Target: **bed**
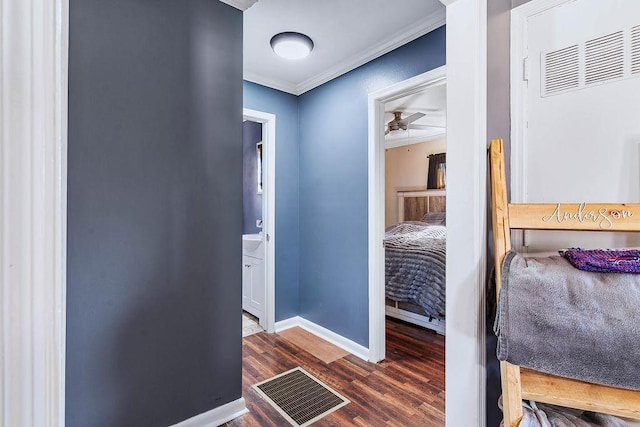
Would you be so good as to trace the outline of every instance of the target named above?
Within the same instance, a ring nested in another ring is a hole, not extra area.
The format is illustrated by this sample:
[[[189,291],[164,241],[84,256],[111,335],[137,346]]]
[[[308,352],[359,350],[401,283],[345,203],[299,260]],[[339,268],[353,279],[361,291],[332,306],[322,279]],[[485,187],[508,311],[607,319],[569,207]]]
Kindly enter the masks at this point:
[[[445,335],[445,303],[446,203],[445,190],[425,190],[421,191],[398,191],[398,223],[387,228],[385,232],[385,275],[386,315],[433,330],[442,335]]]
[[[637,356],[640,345],[637,326],[640,316],[637,308],[640,300],[640,275],[593,272],[586,273],[567,265],[567,260],[560,256],[535,259],[521,257],[511,250],[511,230],[640,231],[640,204],[516,204],[507,202],[507,194],[503,145],[502,140],[493,140],[490,147],[492,215],[498,311],[495,329],[498,339],[498,357],[500,361],[504,422],[505,426],[518,426],[523,416],[523,400],[527,400],[636,419],[640,419],[640,376],[638,372]],[[531,311],[530,322],[510,319],[514,315],[522,316]],[[598,323],[607,326],[595,335],[589,333]],[[568,309],[555,299],[563,299],[576,303]],[[532,343],[531,336],[540,333],[541,341]],[[576,343],[584,347],[579,352],[569,346]],[[525,309],[512,310],[512,304],[518,304]],[[618,294],[614,294],[614,286],[620,286]],[[564,334],[565,339],[558,339],[557,334]],[[545,317],[546,313],[555,313],[553,317]],[[525,280],[528,273],[532,281]],[[554,305],[561,309],[552,311]]]

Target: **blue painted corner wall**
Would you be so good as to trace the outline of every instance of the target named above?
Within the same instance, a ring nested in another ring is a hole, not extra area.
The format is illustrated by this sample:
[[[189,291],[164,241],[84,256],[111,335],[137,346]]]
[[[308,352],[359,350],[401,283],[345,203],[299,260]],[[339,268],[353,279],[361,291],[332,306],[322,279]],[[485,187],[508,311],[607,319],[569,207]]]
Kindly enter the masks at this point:
[[[276,184],[275,205],[276,212],[275,239],[275,320],[280,321],[298,315],[299,307],[298,283],[299,267],[299,170],[298,155],[299,151],[298,136],[298,97],[244,80],[243,85],[243,107],[276,115]]]
[[[369,93],[415,76],[446,64],[445,26],[443,26],[395,50],[297,97],[248,82],[244,82],[244,107],[273,113],[277,115],[276,136],[277,141],[276,204],[276,321],[297,315],[333,331],[368,348],[368,205],[367,158],[368,128],[367,105]]]

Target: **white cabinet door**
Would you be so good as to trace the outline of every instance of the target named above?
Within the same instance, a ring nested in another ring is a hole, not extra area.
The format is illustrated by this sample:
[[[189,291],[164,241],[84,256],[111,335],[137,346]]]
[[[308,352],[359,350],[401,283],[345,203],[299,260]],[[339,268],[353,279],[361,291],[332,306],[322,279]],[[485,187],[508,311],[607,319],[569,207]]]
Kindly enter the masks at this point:
[[[249,298],[249,306],[252,311],[249,311],[260,319],[264,318],[265,288],[265,281],[263,260],[255,258],[251,258],[252,263],[251,281],[248,298]]]
[[[265,284],[264,265],[263,260],[247,256],[243,256],[243,276],[242,280],[243,294],[243,310],[248,312],[259,318],[261,326],[264,322],[264,309],[266,293],[265,288]]]

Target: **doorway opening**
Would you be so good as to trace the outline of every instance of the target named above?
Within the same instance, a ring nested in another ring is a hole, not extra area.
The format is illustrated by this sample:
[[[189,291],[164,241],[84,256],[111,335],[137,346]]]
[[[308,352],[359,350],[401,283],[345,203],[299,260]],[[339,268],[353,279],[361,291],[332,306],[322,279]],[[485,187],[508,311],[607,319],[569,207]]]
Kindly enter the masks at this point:
[[[246,150],[253,163],[252,168],[243,168],[243,172],[249,172],[251,176],[245,176],[248,185],[243,186],[243,199],[250,199],[243,202],[247,211],[243,223],[243,309],[256,317],[260,327],[270,333],[275,333],[275,142],[276,115],[244,108],[243,119],[249,128],[258,129],[258,136],[250,149]]]
[[[427,213],[429,204],[435,207],[444,204],[445,189],[427,190],[427,184],[416,194],[412,191],[401,191],[393,189],[386,189],[386,150],[393,146],[406,150],[409,145],[421,139],[434,141],[444,136],[445,132],[444,114],[446,110],[446,67],[443,66],[373,93],[369,95],[369,242],[369,355],[371,362],[377,362],[386,358],[386,317],[387,311],[406,321],[417,319],[426,323],[420,326],[438,323],[435,328],[444,333],[444,322],[431,322],[436,316],[411,313],[406,307],[399,308],[395,305],[388,310],[386,301],[385,259],[385,245],[386,211],[391,214],[395,206],[399,222],[409,218],[405,213],[406,200],[409,204],[415,203],[426,208],[426,212],[420,212],[420,218],[410,218],[419,220]],[[394,112],[402,112],[402,108],[406,110],[405,114],[399,114],[400,121],[404,117],[411,119],[417,113],[424,114],[425,124],[421,124],[417,119],[407,125],[407,135],[399,134],[397,138],[388,136],[395,132]],[[442,106],[428,105],[419,105],[425,98],[436,99],[442,95]],[[414,132],[418,139],[411,138],[408,131],[412,123],[417,131],[421,126],[428,135],[419,136],[420,132]],[[386,190],[396,193],[396,200],[400,200],[400,204],[386,203],[387,198],[393,199],[392,195],[386,198]],[[436,144],[428,149],[441,153],[442,148]],[[400,299],[404,299],[400,288]],[[434,210],[443,210],[442,206]],[[439,242],[446,247],[446,242]],[[446,284],[441,284],[446,290]]]

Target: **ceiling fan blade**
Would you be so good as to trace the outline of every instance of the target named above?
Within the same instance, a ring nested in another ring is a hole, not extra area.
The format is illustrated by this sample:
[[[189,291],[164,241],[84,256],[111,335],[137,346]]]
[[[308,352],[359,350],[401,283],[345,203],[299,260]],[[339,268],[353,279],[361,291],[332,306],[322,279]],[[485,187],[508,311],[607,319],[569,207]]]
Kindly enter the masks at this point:
[[[426,116],[425,115],[424,113],[415,113],[401,120],[402,123],[408,124],[421,118],[422,117]]]

